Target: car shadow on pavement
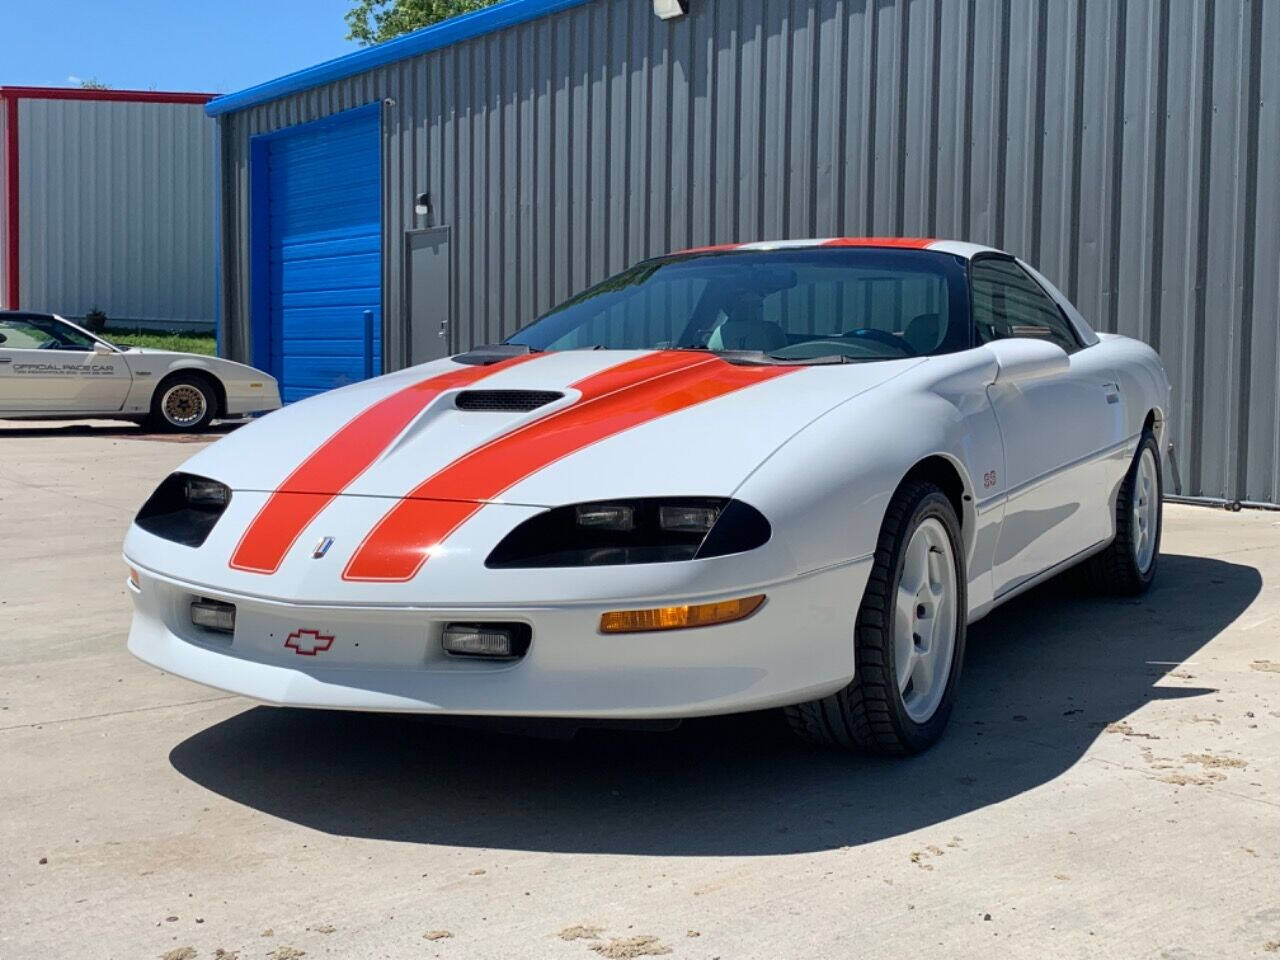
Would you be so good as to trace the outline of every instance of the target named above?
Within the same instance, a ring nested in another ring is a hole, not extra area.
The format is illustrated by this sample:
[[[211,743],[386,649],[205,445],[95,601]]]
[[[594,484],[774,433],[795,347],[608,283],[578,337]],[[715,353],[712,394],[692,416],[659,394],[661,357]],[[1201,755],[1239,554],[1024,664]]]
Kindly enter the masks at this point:
[[[243,420],[217,421],[199,433],[177,433],[155,432],[140,424],[125,422],[67,422],[43,423],[39,421],[0,421],[0,438],[82,437],[101,438],[118,438],[175,442],[209,441],[231,432],[249,421]]]
[[[898,760],[859,757],[807,747],[792,738],[778,712],[690,721],[670,733],[588,729],[571,740],[537,739],[429,717],[254,708],[202,731],[175,747],[169,757],[176,770],[215,793],[283,819],[336,835],[449,845],[545,851],[659,855],[748,855],[802,852],[856,845],[924,828],[1044,785],[1073,765],[1108,724],[1125,719],[1151,700],[1209,696],[1216,692],[1175,677],[1156,686],[1241,614],[1261,590],[1261,575],[1253,567],[1191,556],[1164,555],[1156,586],[1141,600],[1092,599],[1065,576],[1008,604],[971,629],[960,702],[944,741],[922,756]]]

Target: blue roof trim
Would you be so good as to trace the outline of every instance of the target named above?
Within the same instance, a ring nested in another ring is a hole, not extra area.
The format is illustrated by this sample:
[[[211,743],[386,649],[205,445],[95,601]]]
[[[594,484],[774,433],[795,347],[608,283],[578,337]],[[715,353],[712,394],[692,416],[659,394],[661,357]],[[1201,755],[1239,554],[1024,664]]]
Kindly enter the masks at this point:
[[[205,107],[206,114],[211,117],[245,109],[325,84],[581,5],[592,0],[506,0],[493,6],[445,20],[401,37],[211,100]]]

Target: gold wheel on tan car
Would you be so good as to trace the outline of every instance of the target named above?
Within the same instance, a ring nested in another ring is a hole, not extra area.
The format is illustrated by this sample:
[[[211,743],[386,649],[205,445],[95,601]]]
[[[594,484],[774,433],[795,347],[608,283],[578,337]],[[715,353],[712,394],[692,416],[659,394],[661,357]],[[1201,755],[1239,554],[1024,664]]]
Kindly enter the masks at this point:
[[[206,378],[197,374],[180,374],[161,382],[153,398],[150,421],[152,427],[172,432],[189,432],[201,430],[208,426],[217,412],[216,396],[211,385]]]

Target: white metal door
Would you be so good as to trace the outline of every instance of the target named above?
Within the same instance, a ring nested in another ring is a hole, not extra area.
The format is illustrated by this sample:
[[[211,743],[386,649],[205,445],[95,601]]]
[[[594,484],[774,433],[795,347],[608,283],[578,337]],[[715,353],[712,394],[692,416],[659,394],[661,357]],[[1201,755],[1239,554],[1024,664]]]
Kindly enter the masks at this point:
[[[1002,484],[1008,496],[993,563],[995,596],[1093,546],[1110,536],[1110,503],[1112,464],[1123,442],[1121,418],[1116,414],[1102,351],[1096,346],[1071,354],[1066,375],[1027,382],[991,385],[988,391],[1005,445],[1005,473]]]
[[[998,380],[987,389],[1005,445],[1005,473],[998,481],[1007,498],[993,565],[994,591],[997,597],[1031,578],[1091,548],[1111,535],[1110,498],[1115,486],[1109,479],[1124,441],[1122,404],[1117,403],[1119,391],[1102,345],[1085,346],[1054,300],[1010,257],[994,256],[976,258],[971,265],[972,310],[978,341],[1036,340],[1059,346],[1066,354],[1066,368],[1049,376]]]
[[[0,318],[0,413],[108,413],[122,410],[132,379],[125,357],[115,352],[98,353],[93,338],[56,318],[46,316],[9,314]]]

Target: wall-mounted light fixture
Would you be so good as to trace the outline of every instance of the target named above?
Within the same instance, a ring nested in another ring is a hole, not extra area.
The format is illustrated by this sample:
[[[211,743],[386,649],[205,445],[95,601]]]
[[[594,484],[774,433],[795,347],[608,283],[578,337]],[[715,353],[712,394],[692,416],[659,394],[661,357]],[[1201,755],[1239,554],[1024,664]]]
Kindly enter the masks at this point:
[[[662,19],[672,19],[685,15],[688,10],[688,0],[653,0],[654,13]]]
[[[431,200],[429,192],[422,192],[415,197],[414,212],[417,216],[429,216],[431,209]]]

